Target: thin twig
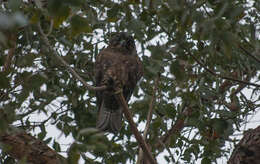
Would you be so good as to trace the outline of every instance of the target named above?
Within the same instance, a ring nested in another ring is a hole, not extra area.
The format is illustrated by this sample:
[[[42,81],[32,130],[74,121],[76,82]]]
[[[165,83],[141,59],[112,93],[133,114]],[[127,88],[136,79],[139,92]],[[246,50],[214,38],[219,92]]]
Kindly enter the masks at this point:
[[[149,105],[149,109],[148,111],[146,124],[145,129],[143,134],[144,138],[145,142],[147,138],[147,135],[150,125],[152,118],[152,113],[155,101],[156,95],[157,90],[159,81],[159,75],[158,75],[155,80],[154,88],[153,89],[152,98]],[[139,148],[139,153],[137,161],[137,164],[141,164],[141,162],[143,158],[143,152],[141,148]]]
[[[133,118],[131,113],[130,112],[130,111],[124,97],[122,93],[122,91],[118,92],[117,91],[117,95],[116,93],[115,96],[118,102],[122,107],[123,108],[123,112],[130,125],[130,127],[135,136],[135,137],[138,142],[140,146],[143,150],[147,158],[149,159],[150,163],[155,164],[157,163],[148,147],[148,146],[144,139],[141,135],[139,131],[138,131],[136,126],[132,118]]]
[[[188,55],[192,56],[197,63],[201,66],[207,71],[213,75],[218,77],[224,79],[237,82],[240,83],[253,86],[258,87],[260,87],[260,85],[253,83],[248,82],[237,79],[235,79],[225,76],[219,75],[221,74],[216,74],[215,72],[208,68],[193,55],[188,49],[181,44],[178,45],[180,46],[189,53]],[[255,59],[255,60],[260,62],[256,57],[252,55],[247,51],[244,49],[243,49],[247,54],[248,55],[249,55]],[[171,34],[161,26],[158,24],[160,23],[156,23],[159,25],[164,32],[168,34],[168,36],[171,36]]]
[[[54,22],[53,19],[51,19],[50,24],[49,30],[47,34],[46,33],[46,37],[50,35],[52,32]]]
[[[10,38],[11,42],[13,45],[13,47],[9,49],[7,56],[5,60],[4,66],[4,70],[2,71],[7,71],[10,67],[12,60],[13,57],[15,52],[16,46],[16,36],[15,34],[11,34]]]
[[[182,46],[188,53],[188,55],[189,55],[202,67],[208,72],[217,77],[228,80],[237,82],[243,84],[249,85],[257,87],[260,87],[260,85],[246,81],[241,80],[232,78],[230,77],[224,76],[216,73],[212,70],[206,67],[206,65],[204,64],[195,57],[195,55],[194,55],[188,51],[187,50],[186,48]]]
[[[95,91],[101,91],[107,89],[107,87],[106,86],[102,86],[94,87],[90,85],[76,73],[74,69],[70,67],[70,66],[57,52],[53,50],[46,35],[44,33],[41,27],[40,23],[38,23],[38,27],[44,42],[47,46],[50,52],[52,52],[55,56],[62,64],[66,66],[66,67],[73,76],[81,82],[84,86],[90,90]]]
[[[260,59],[259,59],[248,51],[243,47],[240,45],[238,45],[239,48],[245,52],[245,54],[249,56],[259,63],[260,63]]]

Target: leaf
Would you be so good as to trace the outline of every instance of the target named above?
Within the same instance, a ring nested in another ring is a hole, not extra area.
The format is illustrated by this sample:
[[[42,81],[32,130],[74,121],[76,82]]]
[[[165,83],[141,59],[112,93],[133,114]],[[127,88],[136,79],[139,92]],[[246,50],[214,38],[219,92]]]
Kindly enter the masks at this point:
[[[18,12],[16,12],[12,17],[13,20],[16,24],[17,25],[20,27],[23,27],[27,25],[28,24],[28,20],[26,18],[22,13]]]
[[[146,28],[145,27],[145,25],[143,21],[136,19],[132,19],[128,24],[128,28],[132,30],[135,34],[138,39],[142,40],[141,38],[145,37],[144,36],[143,31],[142,33],[142,29]]]
[[[50,137],[45,140],[44,141],[45,144],[49,144],[51,142],[52,138],[53,137]]]
[[[173,73],[176,78],[176,80],[181,81],[184,79],[184,74],[183,69],[179,63],[179,61],[177,60],[171,63],[173,64],[170,65],[170,69],[171,73]]]
[[[58,28],[68,17],[70,13],[70,12],[69,8],[66,7],[63,9],[64,11],[62,15],[59,15],[55,16],[53,20],[55,20],[53,22],[54,28]]]
[[[10,83],[8,78],[7,78],[5,73],[4,72],[0,72],[0,90],[2,88],[6,88],[10,87]]]
[[[210,159],[206,157],[207,158],[203,158],[201,162],[201,164],[211,164],[211,160]]]
[[[87,136],[92,135],[99,132],[99,130],[95,128],[86,128],[81,130],[80,129],[79,135],[82,135]]]
[[[30,23],[35,24],[38,22],[39,22],[40,16],[41,16],[41,12],[38,10],[33,10],[32,13],[32,15],[29,20]]]
[[[229,124],[226,120],[222,119],[213,119],[212,122],[213,122],[212,126],[213,126],[217,133],[218,134],[219,134],[223,135],[228,128],[228,124]]]
[[[120,11],[119,13],[120,9],[120,6],[118,5],[114,5],[112,8],[107,11],[107,21],[110,22],[116,22],[119,18]]]
[[[30,89],[33,90],[40,87],[40,85],[41,87],[43,83],[46,82],[47,78],[46,80],[46,77],[45,77],[39,73],[40,74],[36,74],[34,75],[30,78],[30,82],[31,81],[34,83],[30,83]]]
[[[60,152],[61,150],[60,144],[58,142],[57,143],[55,139],[52,146],[56,152]]]
[[[63,22],[64,21],[67,19],[70,13],[70,9],[69,6],[64,3],[64,1],[60,0],[49,0],[47,4],[48,4],[48,9],[54,20],[54,28],[58,28]]]
[[[34,54],[25,54],[27,55],[18,57],[18,61],[20,62],[17,62],[17,66],[20,67],[28,67],[33,65],[33,62],[34,60],[37,56]]]
[[[14,27],[15,22],[8,16],[6,14],[0,13],[0,23],[1,21],[0,28],[3,29],[7,29],[12,27],[13,25]]]
[[[38,134],[38,138],[41,140],[43,140],[45,137],[47,133],[45,127],[43,123],[40,127],[41,132]]]
[[[8,6],[11,10],[16,11],[19,9],[22,3],[22,1],[20,0],[9,0],[8,2]]]
[[[75,16],[73,16],[71,20],[71,34],[73,37],[81,33],[88,33],[92,32],[92,28],[90,27],[89,23],[86,18],[81,17],[77,15]]]
[[[79,149],[79,145],[75,143],[73,143],[69,149],[68,154],[68,163],[71,164],[78,164],[78,162],[80,158],[79,150],[77,149]]]

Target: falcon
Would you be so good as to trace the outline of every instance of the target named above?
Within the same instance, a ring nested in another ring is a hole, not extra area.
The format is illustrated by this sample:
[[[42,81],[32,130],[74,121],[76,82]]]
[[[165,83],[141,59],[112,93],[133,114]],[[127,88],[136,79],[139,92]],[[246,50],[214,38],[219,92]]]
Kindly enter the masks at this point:
[[[107,89],[103,91],[97,91],[96,95],[97,99],[97,103],[98,113],[96,125],[97,128],[102,131],[106,131],[116,133],[120,131],[122,124],[122,107],[118,103],[115,97],[115,92],[122,90],[124,97],[127,103],[129,101],[132,94],[137,83],[141,78],[143,74],[143,67],[141,62],[137,54],[136,49],[135,43],[133,37],[128,34],[124,32],[120,32],[122,33],[117,33],[110,38],[108,47],[104,49],[97,55],[95,64],[94,69],[96,86],[101,86],[106,85]]]

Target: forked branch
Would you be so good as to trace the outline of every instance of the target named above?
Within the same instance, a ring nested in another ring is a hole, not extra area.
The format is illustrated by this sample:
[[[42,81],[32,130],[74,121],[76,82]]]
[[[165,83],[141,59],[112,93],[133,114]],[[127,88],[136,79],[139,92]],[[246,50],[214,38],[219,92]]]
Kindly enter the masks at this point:
[[[130,127],[135,136],[135,137],[146,156],[150,162],[151,164],[155,164],[157,163],[155,159],[154,159],[150,150],[149,149],[147,144],[144,139],[141,135],[136,126],[132,118],[133,118],[131,113],[130,112],[130,111],[123,95],[121,91],[115,95],[115,96],[118,102],[123,108],[123,112],[130,125]]]

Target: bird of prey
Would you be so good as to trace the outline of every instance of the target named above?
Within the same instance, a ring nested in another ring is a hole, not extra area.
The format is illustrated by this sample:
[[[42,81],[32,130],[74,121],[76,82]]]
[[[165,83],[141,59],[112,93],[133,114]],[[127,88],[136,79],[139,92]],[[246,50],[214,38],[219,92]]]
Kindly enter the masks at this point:
[[[132,94],[137,83],[143,75],[143,67],[141,62],[137,54],[135,44],[133,37],[128,34],[124,32],[114,34],[109,41],[108,47],[104,49],[97,55],[94,69],[96,86],[107,85],[108,89],[101,91],[97,91],[96,95],[97,99],[98,116],[97,119],[96,127],[101,130],[116,133],[121,129],[122,123],[122,108],[117,102],[115,97],[115,93],[118,89],[122,89],[123,94],[126,101],[128,102]]]

